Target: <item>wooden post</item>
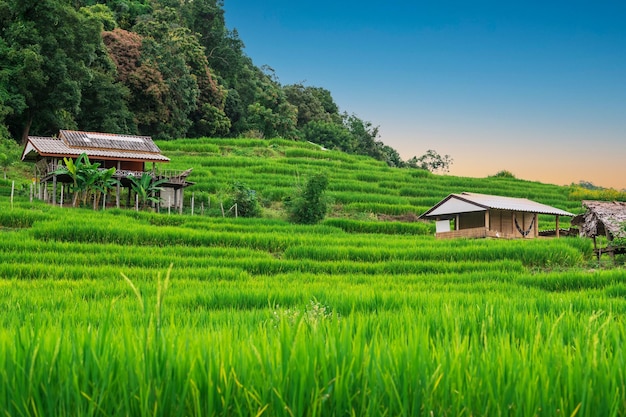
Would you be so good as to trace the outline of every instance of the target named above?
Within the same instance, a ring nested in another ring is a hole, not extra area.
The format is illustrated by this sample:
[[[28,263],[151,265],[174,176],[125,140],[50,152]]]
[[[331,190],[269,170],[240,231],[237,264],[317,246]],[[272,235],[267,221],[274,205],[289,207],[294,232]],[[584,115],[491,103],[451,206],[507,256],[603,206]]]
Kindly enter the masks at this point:
[[[138,195],[136,192],[135,197],[135,210],[138,212],[139,207],[138,202],[139,198],[138,200]]]
[[[178,191],[180,194],[180,205],[179,214],[182,214],[183,212],[183,204],[184,204],[182,188],[181,187]]]
[[[171,213],[171,194],[169,194],[168,197],[168,215],[172,214]]]
[[[63,206],[64,194],[65,185],[63,184],[61,188],[60,204],[60,208],[61,207]]]
[[[560,236],[559,216],[560,215],[556,215],[556,237],[559,238]]]
[[[191,206],[191,213],[192,217],[194,215],[195,201],[195,192],[192,193]]]
[[[13,179],[11,188],[10,205],[11,209],[13,209],[14,190],[15,186],[15,182]]]
[[[119,210],[120,206],[120,189],[121,187],[119,179],[116,185],[116,206]],[[119,172],[121,168],[121,161],[117,161],[117,166],[116,171]]]
[[[534,236],[536,239],[539,235],[538,234],[538,213],[534,213]]]
[[[516,236],[515,232],[517,229],[517,227],[515,227],[515,219],[518,217],[515,217],[515,213],[513,210],[511,213],[511,229],[512,237]]]
[[[488,231],[490,230],[490,215],[489,210],[486,210],[485,213],[485,230]]]
[[[460,219],[460,215],[457,214],[455,218],[455,230],[459,230],[460,226],[459,223]]]
[[[55,174],[53,174],[53,182],[52,201],[52,205],[56,205],[57,184],[57,175]]]

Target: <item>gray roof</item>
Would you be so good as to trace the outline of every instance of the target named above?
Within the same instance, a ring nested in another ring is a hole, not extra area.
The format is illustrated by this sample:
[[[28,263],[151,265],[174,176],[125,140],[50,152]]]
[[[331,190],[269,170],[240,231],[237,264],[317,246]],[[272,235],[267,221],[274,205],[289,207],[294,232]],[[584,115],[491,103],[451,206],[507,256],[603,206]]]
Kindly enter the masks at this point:
[[[451,194],[433,207],[420,216],[420,218],[434,218],[442,216],[447,216],[470,212],[485,211],[492,209],[496,209],[520,212],[526,212],[543,214],[569,216],[573,216],[573,214],[563,210],[522,198],[507,197],[474,193],[465,192],[458,194]]]
[[[70,147],[103,149],[160,153],[160,149],[157,147],[149,136],[141,136],[125,135],[105,133],[76,131],[60,130],[59,137]]]
[[[592,237],[609,233],[611,237],[626,237],[626,230],[624,229],[626,225],[626,202],[595,201],[585,200],[581,203],[587,210],[586,212],[577,216],[572,220],[572,224],[580,227],[580,235],[588,237]]]
[[[82,132],[62,131],[59,138],[29,136],[21,159],[29,159],[35,155],[61,157],[76,157],[84,153],[93,158],[116,160],[126,160],[160,162],[169,162],[169,158],[160,154],[160,150],[149,137],[145,137]]]

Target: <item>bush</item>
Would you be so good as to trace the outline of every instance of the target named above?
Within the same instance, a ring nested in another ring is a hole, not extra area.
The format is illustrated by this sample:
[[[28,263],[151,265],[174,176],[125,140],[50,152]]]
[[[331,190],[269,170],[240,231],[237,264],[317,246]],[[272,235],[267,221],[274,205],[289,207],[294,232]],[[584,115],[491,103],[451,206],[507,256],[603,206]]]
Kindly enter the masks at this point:
[[[257,198],[256,191],[249,188],[244,183],[234,182],[231,187],[231,196],[233,203],[237,205],[237,210],[238,216],[245,217],[255,217],[260,215],[260,207]]]
[[[328,186],[328,178],[323,174],[317,174],[309,179],[306,186],[301,195],[293,199],[286,200],[285,204],[288,210],[290,219],[294,222],[301,224],[316,224],[326,216],[328,203],[324,195],[325,191]]]

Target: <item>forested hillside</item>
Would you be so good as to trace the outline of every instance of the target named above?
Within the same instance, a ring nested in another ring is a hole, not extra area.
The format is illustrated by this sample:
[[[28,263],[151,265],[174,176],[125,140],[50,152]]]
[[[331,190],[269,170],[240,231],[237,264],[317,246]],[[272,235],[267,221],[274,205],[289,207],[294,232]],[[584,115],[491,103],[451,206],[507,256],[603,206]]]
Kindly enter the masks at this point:
[[[330,92],[322,87],[299,85],[281,85],[272,68],[258,68],[244,52],[244,43],[235,29],[227,28],[223,0],[0,0],[0,137],[11,137],[19,142],[29,135],[54,135],[61,129],[148,135],[158,139],[205,137],[231,137],[282,138],[314,141],[326,147],[370,156],[396,166],[404,164],[397,152],[378,140],[378,129],[371,123],[338,108]]]

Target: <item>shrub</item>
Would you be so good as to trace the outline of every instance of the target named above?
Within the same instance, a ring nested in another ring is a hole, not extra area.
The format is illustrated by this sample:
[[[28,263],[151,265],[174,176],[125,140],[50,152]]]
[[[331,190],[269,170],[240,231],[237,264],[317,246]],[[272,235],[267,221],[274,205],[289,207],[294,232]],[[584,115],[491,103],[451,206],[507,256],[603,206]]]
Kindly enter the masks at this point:
[[[327,212],[328,202],[324,196],[325,191],[328,186],[328,179],[325,174],[316,174],[308,180],[307,184],[301,195],[292,200],[291,199],[284,201],[288,210],[290,219],[295,223],[306,224],[314,224],[322,220],[325,216]]]
[[[501,170],[491,177],[500,178],[507,178],[514,179],[515,177],[515,175],[511,172],[507,170]]]
[[[260,215],[260,207],[257,198],[256,191],[249,188],[244,184],[239,182],[234,182],[231,187],[231,196],[233,203],[237,205],[237,210],[238,216],[245,217],[255,217]]]

